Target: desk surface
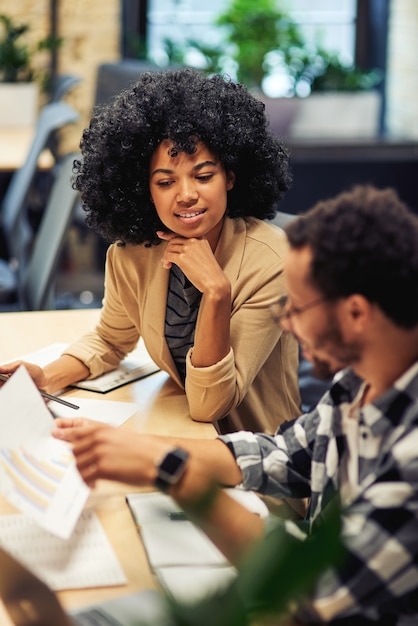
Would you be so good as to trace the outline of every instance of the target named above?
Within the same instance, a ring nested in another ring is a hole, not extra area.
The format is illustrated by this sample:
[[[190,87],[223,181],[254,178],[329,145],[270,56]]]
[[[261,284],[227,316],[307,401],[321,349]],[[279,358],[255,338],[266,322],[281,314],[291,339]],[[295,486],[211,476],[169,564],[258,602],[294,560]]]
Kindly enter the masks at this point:
[[[33,132],[33,128],[29,127],[16,128],[14,127],[0,127],[0,171],[11,172],[17,169],[23,164],[32,140]],[[53,164],[53,158],[50,152],[46,150],[40,155],[39,166],[48,170]]]
[[[148,588],[155,588],[156,584],[149,567],[143,546],[123,496],[135,490],[130,486],[101,480],[87,502],[87,507],[93,507],[101,521],[128,580],[128,584],[123,586],[58,592],[59,598],[65,607],[75,607]],[[194,422],[190,419],[186,396],[165,373],[160,372],[105,394],[106,400],[135,402],[138,406],[138,412],[120,427],[146,432],[183,435],[193,437],[214,438],[216,434],[213,425]],[[5,362],[54,342],[71,342],[94,325],[99,315],[99,310],[91,310],[0,313],[0,362]],[[97,398],[97,394],[74,388],[67,393],[68,397],[92,397]],[[0,514],[16,512],[0,495]],[[0,623],[5,626],[10,624],[0,603]]]

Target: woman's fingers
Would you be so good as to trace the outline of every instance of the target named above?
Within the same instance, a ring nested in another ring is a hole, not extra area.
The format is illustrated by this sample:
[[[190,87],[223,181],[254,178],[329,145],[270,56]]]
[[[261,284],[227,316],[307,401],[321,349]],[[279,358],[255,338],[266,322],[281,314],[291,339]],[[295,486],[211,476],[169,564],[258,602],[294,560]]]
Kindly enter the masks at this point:
[[[19,367],[24,366],[28,372],[33,381],[38,388],[43,388],[45,381],[44,373],[42,368],[35,364],[19,360],[0,366],[0,373],[5,374],[3,375],[11,376]]]
[[[156,231],[156,234],[160,239],[168,241],[173,238],[177,236],[175,233],[168,232],[164,231]]]

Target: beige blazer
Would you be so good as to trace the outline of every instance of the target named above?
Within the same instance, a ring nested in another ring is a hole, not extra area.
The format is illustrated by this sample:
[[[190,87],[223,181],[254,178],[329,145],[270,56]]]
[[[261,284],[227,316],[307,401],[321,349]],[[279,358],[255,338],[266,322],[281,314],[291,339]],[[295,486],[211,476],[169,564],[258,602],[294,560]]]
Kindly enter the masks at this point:
[[[226,219],[214,256],[231,282],[232,292],[231,323],[231,349],[228,355],[218,363],[204,368],[195,368],[187,357],[185,389],[192,419],[218,422],[218,430],[223,433],[243,429],[262,432],[273,432],[282,421],[290,419],[300,414],[300,402],[297,377],[298,357],[297,343],[291,336],[281,331],[271,318],[269,307],[283,292],[283,258],[287,249],[286,237],[280,229],[255,218]],[[163,268],[161,261],[166,245],[165,241],[160,246],[128,245],[122,247],[112,244],[107,252],[103,308],[98,326],[69,347],[65,352],[79,358],[90,370],[91,379],[116,366],[125,355],[133,349],[141,335],[153,360],[176,381],[179,386],[183,386],[164,337],[164,329],[169,271]]]

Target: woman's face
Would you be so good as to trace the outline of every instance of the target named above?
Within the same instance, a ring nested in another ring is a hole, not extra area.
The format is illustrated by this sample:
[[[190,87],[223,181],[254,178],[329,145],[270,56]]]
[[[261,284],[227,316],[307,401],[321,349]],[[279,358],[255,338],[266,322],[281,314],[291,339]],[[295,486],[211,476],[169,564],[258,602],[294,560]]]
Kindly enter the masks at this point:
[[[169,230],[183,237],[206,237],[211,244],[216,242],[220,232],[227,205],[227,193],[234,185],[235,177],[232,172],[226,173],[223,166],[215,155],[207,149],[204,143],[199,142],[193,155],[181,152],[174,156],[169,155],[173,145],[171,141],[165,139],[154,152],[150,162],[149,183],[151,196],[159,218]]]

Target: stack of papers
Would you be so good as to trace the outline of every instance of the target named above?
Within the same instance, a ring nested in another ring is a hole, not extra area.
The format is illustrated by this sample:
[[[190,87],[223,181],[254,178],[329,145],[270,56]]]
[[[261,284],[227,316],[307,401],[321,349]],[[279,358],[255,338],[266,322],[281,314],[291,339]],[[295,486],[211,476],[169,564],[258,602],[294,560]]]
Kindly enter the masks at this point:
[[[236,570],[202,531],[185,517],[182,511],[170,496],[156,492],[144,494],[129,494],[126,498],[132,514],[140,532],[147,554],[150,565],[162,587],[178,601],[185,603],[193,603],[212,593],[222,590],[232,582],[237,574]],[[237,489],[228,489],[227,491],[249,509],[264,517],[268,514],[267,508],[255,494]]]

